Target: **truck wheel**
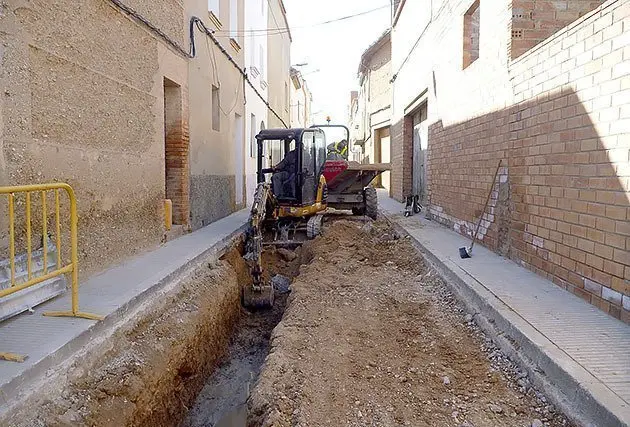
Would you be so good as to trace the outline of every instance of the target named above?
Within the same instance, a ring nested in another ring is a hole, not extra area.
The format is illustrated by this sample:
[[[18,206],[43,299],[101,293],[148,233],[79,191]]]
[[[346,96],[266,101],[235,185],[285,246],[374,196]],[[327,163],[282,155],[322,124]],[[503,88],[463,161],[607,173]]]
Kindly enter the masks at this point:
[[[364,190],[365,210],[365,215],[366,215],[374,220],[378,219],[377,218],[378,210],[378,199],[376,189],[373,187],[368,187]]]

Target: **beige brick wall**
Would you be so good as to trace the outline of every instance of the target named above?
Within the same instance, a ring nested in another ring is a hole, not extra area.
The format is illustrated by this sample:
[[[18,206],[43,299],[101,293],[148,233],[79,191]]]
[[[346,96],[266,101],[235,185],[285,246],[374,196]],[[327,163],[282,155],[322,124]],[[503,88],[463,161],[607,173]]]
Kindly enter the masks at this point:
[[[511,54],[512,58],[518,57],[556,32],[594,9],[604,2],[603,0],[512,0],[512,31]]]
[[[391,104],[391,85],[390,81],[391,77],[391,43],[388,42],[379,48],[370,59],[368,65],[370,69],[367,71],[369,78],[369,113],[373,113]]]
[[[496,162],[503,158],[506,169],[494,188],[492,208],[485,218],[483,244],[504,254],[618,318],[630,322],[630,112],[630,37],[625,29],[630,21],[630,2],[610,1],[539,44],[508,66],[515,102],[509,107],[454,124],[435,123],[429,131],[429,169],[431,216],[467,234],[480,214]]]

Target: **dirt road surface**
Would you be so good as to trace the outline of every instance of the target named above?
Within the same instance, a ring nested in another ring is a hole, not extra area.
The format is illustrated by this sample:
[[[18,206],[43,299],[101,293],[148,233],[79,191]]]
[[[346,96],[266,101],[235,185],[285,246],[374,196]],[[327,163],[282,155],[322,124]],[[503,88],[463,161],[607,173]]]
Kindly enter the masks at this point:
[[[526,375],[518,371],[478,330],[454,300],[444,283],[423,263],[407,239],[397,235],[386,222],[366,223],[338,219],[327,226],[323,236],[302,248],[300,272],[293,284],[287,310],[272,336],[270,353],[249,402],[249,425],[254,426],[553,426],[569,425],[566,419],[529,386]]]

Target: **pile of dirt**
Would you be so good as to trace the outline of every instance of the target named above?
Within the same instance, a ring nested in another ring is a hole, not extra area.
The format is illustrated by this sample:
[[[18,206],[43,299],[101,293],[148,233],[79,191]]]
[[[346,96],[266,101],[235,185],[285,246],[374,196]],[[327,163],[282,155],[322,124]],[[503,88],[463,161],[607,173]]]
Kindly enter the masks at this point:
[[[150,311],[119,331],[108,342],[109,347],[100,354],[76,361],[68,372],[66,385],[60,390],[45,393],[25,411],[15,415],[8,425],[19,427],[34,426],[168,426],[177,425],[183,418],[208,377],[224,354],[234,327],[240,315],[240,291],[235,270],[226,260],[203,265],[190,276],[183,279],[176,291],[163,296]],[[233,252],[227,258],[235,258]]]
[[[519,392],[496,366],[492,366],[483,350],[481,337],[470,330],[464,317],[451,301],[445,301],[446,288],[437,275],[427,267],[407,239],[399,235],[385,222],[365,223],[337,219],[325,228],[324,235],[303,247],[303,251],[313,262],[301,266],[299,275],[294,281],[285,316],[273,333],[270,353],[249,402],[249,426],[395,426],[528,426],[533,422],[543,421],[552,426],[566,425],[566,419],[552,410],[544,418],[534,397]]]

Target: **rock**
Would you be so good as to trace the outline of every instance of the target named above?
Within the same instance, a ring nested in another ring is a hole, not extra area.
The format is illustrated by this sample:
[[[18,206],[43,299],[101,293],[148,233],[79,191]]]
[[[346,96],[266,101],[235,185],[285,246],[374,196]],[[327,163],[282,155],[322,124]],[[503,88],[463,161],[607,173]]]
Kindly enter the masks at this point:
[[[288,278],[284,276],[280,275],[276,275],[271,279],[271,283],[274,288],[279,292],[282,293],[286,293],[290,292],[290,290],[291,280]]]
[[[449,386],[451,383],[450,378],[448,376],[444,376],[443,379],[443,383],[445,386]]]
[[[544,425],[542,421],[538,419],[534,419],[531,424],[531,427],[544,427]]]
[[[473,427],[475,426],[471,423],[467,421],[465,421],[458,426],[459,427]]]
[[[451,415],[454,419],[458,418],[459,414],[459,412],[457,411],[453,411]]]
[[[474,317],[470,314],[467,314],[464,319],[465,322],[468,323],[472,322],[473,318]]]
[[[496,414],[500,414],[503,412],[503,408],[501,406],[494,404],[488,404],[488,406],[487,406],[490,411]]]
[[[277,251],[284,260],[288,261],[292,261],[296,259],[298,255],[294,252],[284,248],[281,248],[277,250]]]

